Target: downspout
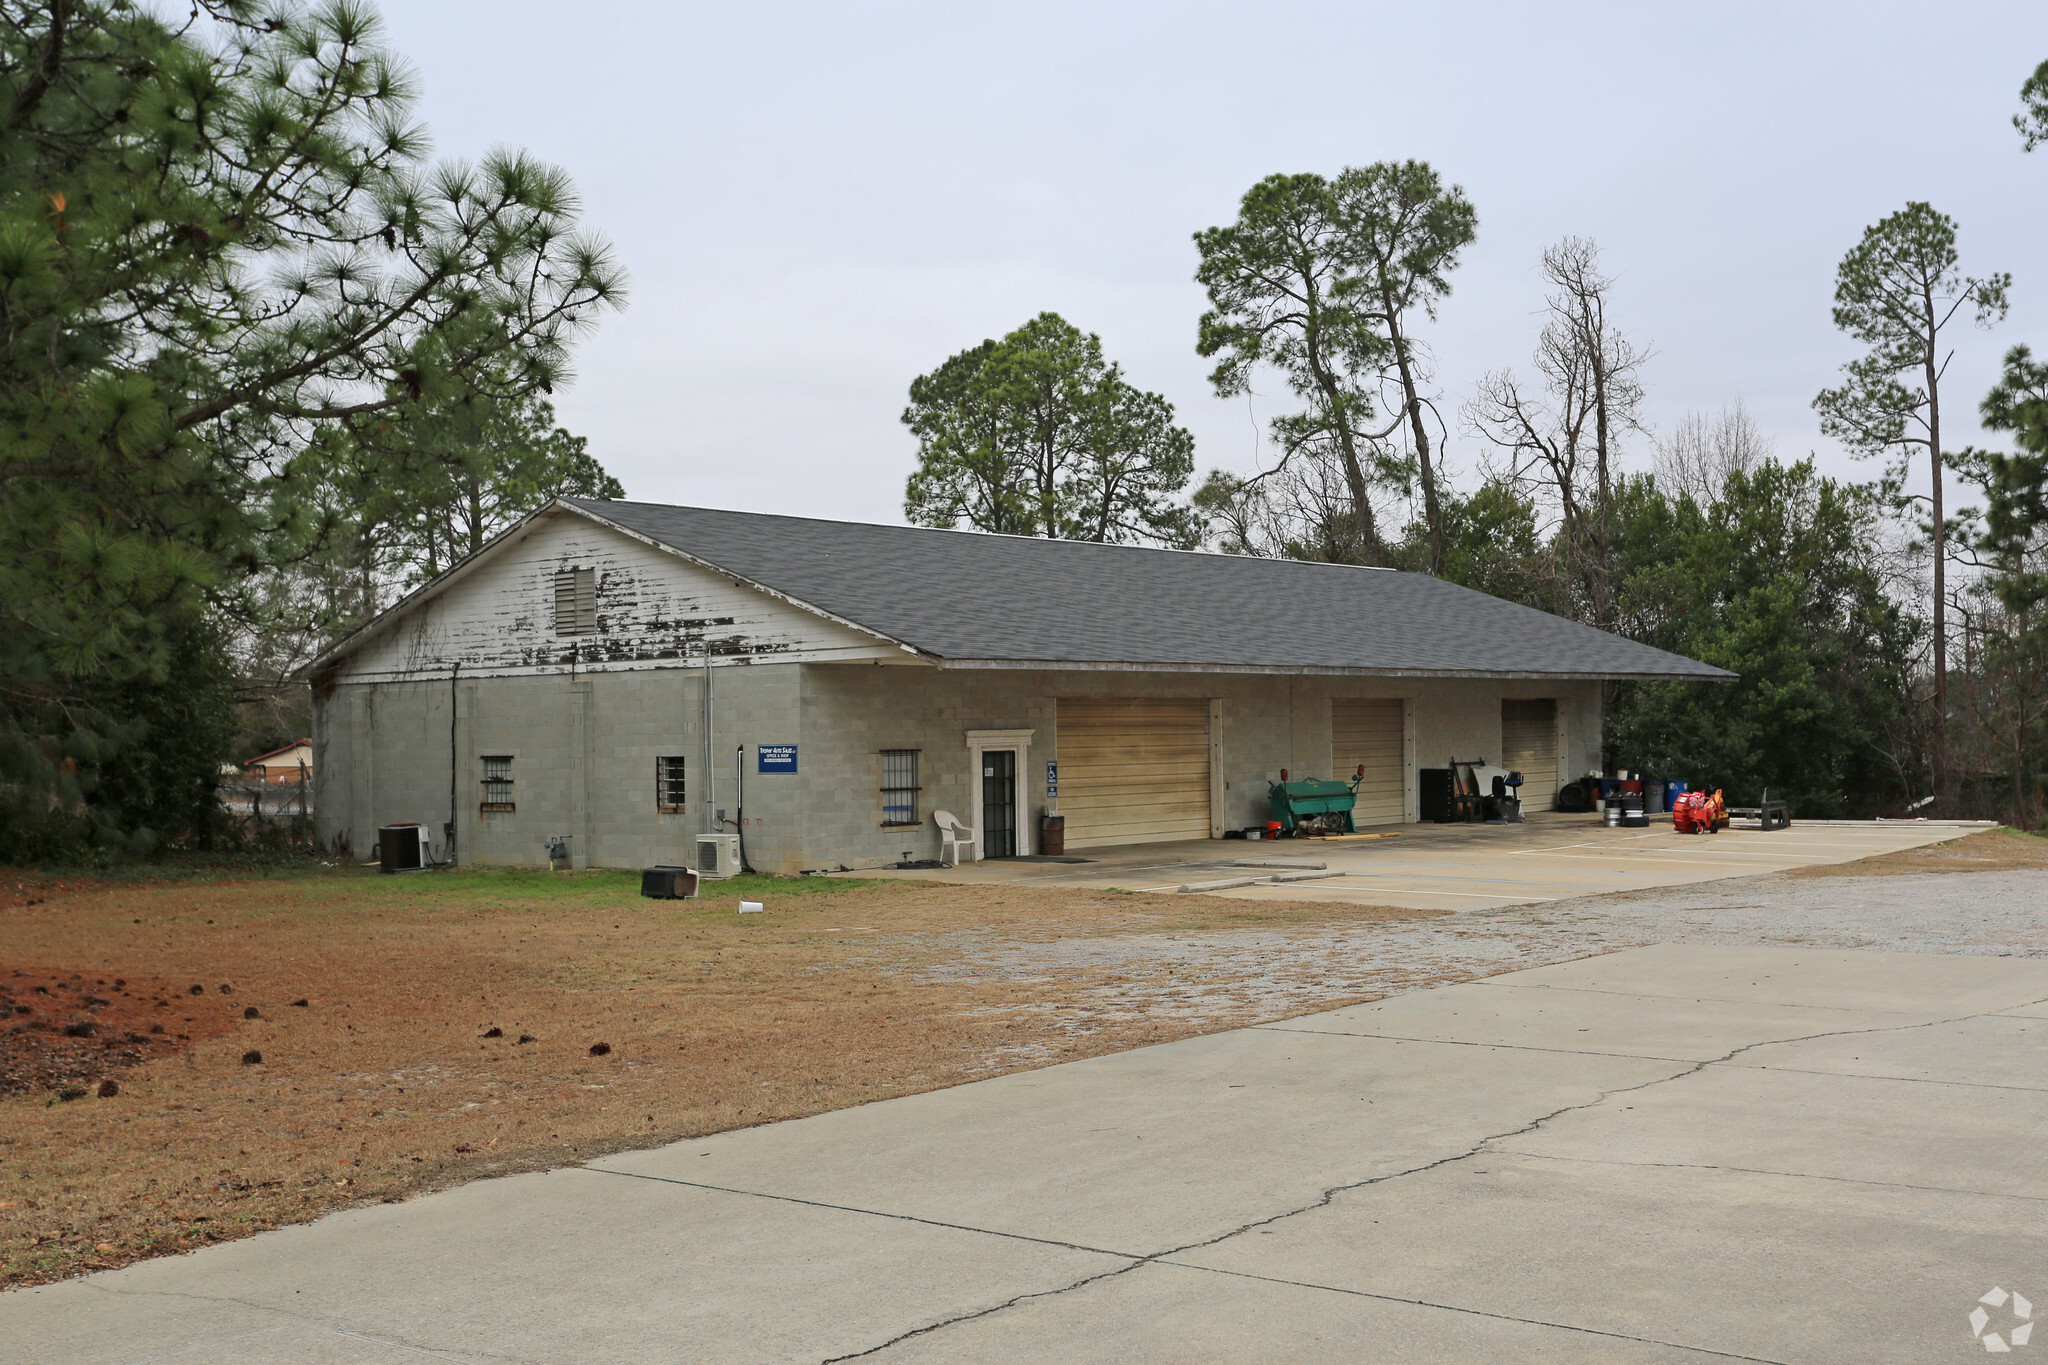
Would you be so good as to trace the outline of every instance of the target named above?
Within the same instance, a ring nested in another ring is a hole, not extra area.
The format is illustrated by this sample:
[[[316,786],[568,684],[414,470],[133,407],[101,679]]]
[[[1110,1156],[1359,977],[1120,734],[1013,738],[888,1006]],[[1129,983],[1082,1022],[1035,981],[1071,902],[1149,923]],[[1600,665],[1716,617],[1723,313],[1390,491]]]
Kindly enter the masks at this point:
[[[700,641],[703,651],[704,687],[703,701],[705,776],[705,796],[703,811],[704,833],[719,833],[715,809],[715,752],[713,734],[715,716],[714,709],[712,672],[708,634]]]
[[[736,807],[740,871],[744,874],[751,874],[753,870],[747,856],[744,835],[744,769],[746,746],[743,741],[736,749],[737,787],[737,800]]]
[[[450,866],[456,865],[458,761],[458,680],[460,664],[458,659],[451,667],[450,690],[450,763],[449,816],[444,832],[444,862]]]

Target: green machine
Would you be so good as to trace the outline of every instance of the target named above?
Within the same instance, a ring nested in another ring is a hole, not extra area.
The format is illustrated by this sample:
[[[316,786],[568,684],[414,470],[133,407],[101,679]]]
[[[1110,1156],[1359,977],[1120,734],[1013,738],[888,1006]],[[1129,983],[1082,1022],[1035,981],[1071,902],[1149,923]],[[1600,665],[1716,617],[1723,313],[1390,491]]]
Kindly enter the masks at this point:
[[[1282,770],[1281,781],[1269,784],[1271,819],[1278,822],[1284,835],[1355,833],[1353,813],[1356,801],[1356,789],[1363,775],[1363,767],[1349,783],[1317,779],[1290,780],[1286,770]]]

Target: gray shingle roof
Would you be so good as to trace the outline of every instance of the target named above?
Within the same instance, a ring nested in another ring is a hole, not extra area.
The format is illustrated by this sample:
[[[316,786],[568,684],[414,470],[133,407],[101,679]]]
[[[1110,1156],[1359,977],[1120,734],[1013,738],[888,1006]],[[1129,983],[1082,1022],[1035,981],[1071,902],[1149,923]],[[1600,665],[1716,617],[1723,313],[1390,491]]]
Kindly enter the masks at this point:
[[[629,502],[565,499],[573,507],[945,660],[1305,669],[1395,673],[1731,679],[1724,670],[1424,575],[1349,566],[833,521]]]

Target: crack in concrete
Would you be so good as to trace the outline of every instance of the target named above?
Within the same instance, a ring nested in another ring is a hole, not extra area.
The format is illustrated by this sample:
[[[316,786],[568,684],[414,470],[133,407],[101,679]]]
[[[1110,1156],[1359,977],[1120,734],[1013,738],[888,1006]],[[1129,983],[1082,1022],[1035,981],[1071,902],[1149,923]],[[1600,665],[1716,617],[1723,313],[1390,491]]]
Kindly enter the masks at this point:
[[[1588,1327],[1397,1295],[1384,1294],[1345,1287],[1169,1261],[1161,1263],[1175,1268],[1345,1295],[1374,1300],[1436,1309],[1495,1320],[1543,1327],[1641,1344],[1649,1344],[1717,1358],[1753,1362],[1759,1365],[1791,1365],[1783,1361],[1652,1338],[1604,1329]]]
[[[1700,1074],[1709,1067],[1727,1063],[1753,1048],[1834,1037],[1909,1031],[1985,1017],[1983,1012],[1906,1024],[1835,1030],[1787,1038],[1774,1038],[1737,1046],[1720,1056],[1688,1063],[1672,1075],[1601,1091],[1591,1100],[1558,1107],[1518,1127],[1481,1138],[1466,1149],[1406,1169],[1327,1187],[1316,1200],[1198,1241],[1144,1255],[1130,1265],[1088,1276],[1056,1289],[1021,1294],[1003,1302],[910,1329],[872,1347],[823,1359],[820,1365],[830,1365],[873,1356],[909,1340],[1003,1312],[1036,1299],[1056,1297],[1170,1258],[1214,1246],[1258,1229],[1330,1206],[1340,1194],[1422,1174],[1474,1158],[1494,1143],[1531,1133],[1565,1114],[1598,1107],[1614,1097],[1665,1085]],[[1673,1342],[1643,1341],[1735,1359],[1760,1360],[1764,1358],[1736,1356]],[[1615,1335],[1596,1329],[1512,1318],[1508,1319],[1600,1335]],[[1424,1304],[1449,1311],[1469,1312],[1451,1305]],[[1360,1291],[1338,1291],[1376,1297]]]
[[[1988,1082],[1957,1080],[1929,1077],[1900,1076],[1777,1066],[1758,1063],[1732,1063],[1738,1068],[1780,1073],[1830,1077],[1848,1080],[1861,1080],[1935,1085],[1959,1088],[2002,1090],[2048,1096],[2048,1087],[2010,1085]]]
[[[1627,1168],[1695,1170],[1771,1176],[1794,1180],[1806,1180],[1988,1199],[2048,1203],[2048,1195],[2020,1194],[1955,1187],[1943,1187],[1829,1174],[1734,1166],[1715,1163],[1699,1163],[1672,1161],[1630,1161],[1614,1158],[1568,1156],[1501,1148],[1497,1154],[1532,1160],[1576,1164],[1591,1164]]]
[[[598,1167],[585,1167],[591,1172],[740,1196],[789,1203],[813,1208],[895,1220],[931,1227],[998,1237],[1117,1258],[1142,1258],[1146,1253],[1118,1251],[1072,1242],[989,1228],[947,1222],[915,1215],[841,1204],[789,1195],[717,1185],[678,1178]]]
[[[1580,1056],[1618,1060],[1643,1060],[1684,1063],[1695,1059],[1661,1055],[1569,1049],[1520,1044],[1357,1032],[1346,1030],[1316,1030],[1289,1028],[1278,1025],[1252,1025],[1250,1029],[1263,1032],[1274,1032],[1323,1037],[1348,1037],[1496,1050],[1513,1050],[1572,1056]]]
[[[1094,1274],[1052,1289],[1023,1293],[997,1304],[914,1328],[866,1349],[823,1358],[819,1365],[840,1365],[844,1362],[872,1356],[915,1338],[996,1314],[1035,1299],[1065,1295],[1093,1283],[1123,1275],[1150,1263],[1154,1257],[1136,1259],[1130,1264]]]
[[[1695,1352],[1713,1357],[1779,1365],[1783,1363],[1708,1348],[1454,1305],[1183,1263],[1168,1258],[1211,1247],[1282,1221],[1327,1207],[1344,1193],[1415,1176],[1474,1158],[1495,1144],[1532,1133],[1565,1114],[1598,1107],[1613,1098],[1686,1079],[1757,1048],[1837,1037],[1903,1032],[1963,1022],[2048,1003],[2048,995],[2019,1005],[1905,1024],[1843,1029],[1745,1043],[1714,1058],[1692,1061],[1599,1053],[1570,1054],[1615,1059],[1672,1061],[1683,1068],[1670,1075],[1600,1091],[1590,1100],[1560,1106],[1519,1126],[1483,1137],[1467,1148],[1409,1168],[1330,1186],[1312,1201],[1196,1241],[1150,1253],[1118,1252],[1071,1242],[788,1196],[591,1166],[581,1168],[592,1172],[789,1203],[1004,1238],[1125,1260],[1129,1263],[1086,1276],[1055,1288],[1018,1294],[1001,1302],[913,1328],[866,1349],[824,1358],[820,1365],[834,1365],[879,1354],[906,1341],[997,1314],[1038,1299],[1057,1297],[1153,1264],[1338,1293]],[[180,1298],[209,1303],[227,1303],[278,1316],[328,1332],[439,1359],[462,1360],[439,1350],[323,1322],[281,1306],[180,1291],[121,1289],[87,1280],[76,1281],[83,1288],[115,1296]],[[1876,1185],[1887,1183],[1766,1171],[1747,1173]],[[467,1351],[466,1355],[516,1362],[523,1358],[488,1352]],[[1899,1186],[1933,1193],[1978,1195],[1974,1192],[1915,1186]],[[1593,992],[1647,999],[1681,999],[1624,992]],[[1614,1163],[1618,1165],[1651,1164],[1685,1167],[1685,1163]],[[1463,1044],[1469,1046],[1515,1048],[1510,1044]],[[1696,1169],[1746,1171],[1736,1167],[1692,1167]],[[1506,1150],[1505,1155],[1538,1156]],[[1336,1034],[1340,1036],[1381,1037],[1377,1035]],[[1268,1030],[1305,1033],[1309,1030]]]
[[[213,1295],[174,1290],[122,1288],[83,1279],[70,1282],[84,1289],[114,1297],[178,1299],[207,1304],[228,1304],[285,1319],[287,1323],[438,1359],[466,1364],[480,1358],[508,1361],[512,1365],[543,1365],[533,1358],[466,1349],[461,1355],[358,1329],[341,1327],[288,1307],[226,1295]],[[171,1361],[198,1353],[217,1345],[218,1341],[197,1344],[171,1353],[135,1358],[133,1365],[147,1365],[155,1361]],[[223,1338],[230,1341],[285,1329],[280,1326]]]
[[[416,1346],[400,1341],[352,1329],[329,1327],[331,1333],[344,1337],[386,1346],[437,1359],[456,1361],[472,1360],[476,1358],[474,1352],[460,1357],[437,1349]],[[511,1359],[499,1355],[497,1359]]]
[[[1561,993],[1582,993],[1642,1000],[1660,1000],[1681,1003],[1722,1003],[1759,1008],[1807,1010],[1835,1013],[1913,1015],[1919,1011],[1803,1004],[1791,1002],[1705,996],[1680,996],[1587,987],[1554,986],[1543,983],[1510,983],[1482,977],[1463,983],[1509,990],[1541,990]],[[1608,955],[1604,953],[1593,953],[1574,961]],[[2026,1004],[2000,1007],[2004,1009],[2027,1008]],[[1778,1041],[1799,1041],[1794,1038]]]
[[[1603,1102],[1610,1095],[1636,1089],[1641,1085],[1602,1092],[1584,1105],[1566,1105],[1520,1127],[1480,1139],[1469,1148],[1420,1165],[1326,1188],[1315,1201],[1249,1222],[1214,1236],[1141,1256],[1124,1267],[1086,1277],[1060,1288],[1021,1295],[1002,1303],[921,1326],[866,1349],[824,1359],[820,1365],[830,1365],[871,1356],[904,1342],[946,1328],[990,1316],[1031,1300],[1068,1294],[1089,1284],[1122,1275],[1166,1258],[1206,1248],[1277,1222],[1328,1206],[1340,1193],[1422,1173],[1472,1157],[1497,1138],[1520,1136],[1561,1113]],[[1661,1080],[1641,1084],[1659,1084]]]

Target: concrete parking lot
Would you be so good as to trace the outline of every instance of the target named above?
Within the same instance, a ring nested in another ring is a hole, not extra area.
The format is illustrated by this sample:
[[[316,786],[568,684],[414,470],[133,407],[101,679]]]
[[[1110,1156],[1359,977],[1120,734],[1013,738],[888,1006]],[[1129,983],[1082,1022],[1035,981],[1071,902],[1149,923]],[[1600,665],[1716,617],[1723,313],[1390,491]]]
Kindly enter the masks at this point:
[[[1556,901],[1613,891],[1633,891],[1849,861],[1931,844],[1990,825],[1922,822],[1805,823],[1769,832],[1737,826],[1711,836],[1676,835],[1667,817],[1645,829],[1608,828],[1596,817],[1544,812],[1516,825],[1418,824],[1351,837],[1248,842],[1203,840],[1082,850],[1069,861],[1003,859],[933,870],[858,873],[957,882],[1081,887],[1223,895],[1241,899],[1341,901],[1422,909],[1465,910]]]
[[[787,1361],[1911,1361],[1969,1358],[2025,1337],[2032,1299],[2048,1300],[2048,960],[1790,947],[1659,945],[1580,960],[597,1161],[546,1175],[515,1176],[0,1299],[8,1358],[34,1362]]]

